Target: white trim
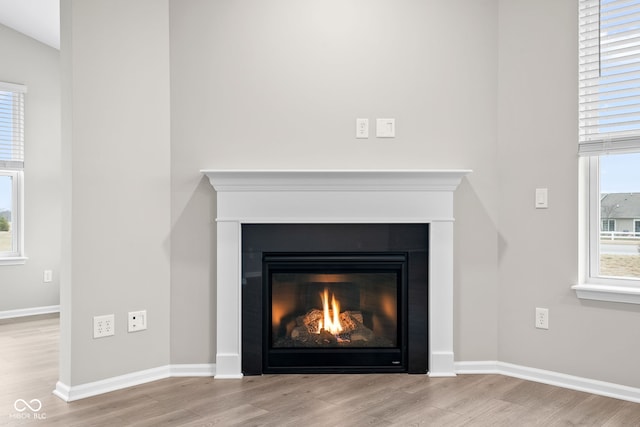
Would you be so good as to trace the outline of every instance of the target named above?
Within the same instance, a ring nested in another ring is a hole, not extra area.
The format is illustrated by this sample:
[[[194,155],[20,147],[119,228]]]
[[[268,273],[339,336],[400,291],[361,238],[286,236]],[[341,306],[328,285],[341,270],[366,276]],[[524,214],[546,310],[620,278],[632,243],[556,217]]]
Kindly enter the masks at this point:
[[[232,379],[234,380],[241,379],[245,376],[241,373],[239,374],[235,374],[231,373],[233,374],[217,374],[215,375],[215,379]]]
[[[53,394],[64,401],[69,402],[86,398],[142,384],[172,377],[211,377],[215,375],[216,368],[214,364],[174,364],[131,373],[119,376],[75,386],[69,386],[59,381],[56,383],[56,387]]]
[[[201,170],[209,179],[212,186],[219,192],[231,191],[235,192],[242,191],[454,191],[463,177],[471,172],[471,170]]]
[[[454,357],[453,351],[445,351],[441,352],[433,351],[430,355],[428,375],[433,378],[440,377],[455,377],[456,375]]]
[[[470,361],[468,362],[455,362],[455,369],[458,374],[498,374],[546,384],[589,393],[633,402],[640,403],[640,389],[622,385],[545,370],[496,361]]]
[[[335,218],[329,219],[317,217],[311,217],[302,219],[298,217],[281,217],[276,219],[268,217],[218,217],[214,221],[219,222],[261,223],[289,224],[292,223],[333,223],[340,224],[344,223],[355,224],[377,224],[382,222],[387,223],[407,223],[411,224],[418,223],[425,223],[424,217],[414,217],[390,220],[383,220],[379,218]],[[453,222],[456,220],[452,217],[440,217],[438,218],[429,218],[429,223],[436,222]]]
[[[20,256],[16,256],[18,257],[1,257],[0,260],[0,266],[3,265],[24,265],[28,259],[28,257]]]
[[[24,185],[24,173],[21,167],[20,170],[12,170],[4,169],[0,170],[0,176],[5,176],[10,177],[12,182],[11,196],[11,228],[10,232],[12,241],[12,251],[0,252],[0,265],[20,265],[25,263],[27,258],[24,255]]]
[[[7,82],[1,82],[0,80],[0,90],[21,93],[27,93],[27,86],[22,84],[11,83]]]
[[[589,393],[633,402],[640,403],[640,389],[622,385],[545,370],[497,361],[459,361],[454,363],[454,371],[448,376],[455,376],[459,374],[497,374]],[[215,375],[216,364],[174,364],[124,375],[94,382],[71,387],[58,381],[53,394],[63,400],[69,402],[137,385],[171,377],[209,377],[214,376],[218,379],[228,377]],[[430,377],[438,377],[443,375],[434,375],[430,373]]]
[[[453,192],[470,170],[455,170],[253,170],[203,170],[216,192],[217,250],[217,267],[216,287],[217,293],[216,378],[242,378],[241,359],[241,291],[242,223],[398,223],[409,222],[430,224],[429,237],[429,375],[434,376],[455,376],[453,364]]]
[[[59,380],[56,384],[56,388],[54,389],[52,393],[57,397],[66,402],[70,401],[69,397],[70,395],[70,387],[60,381]]]
[[[469,362],[461,361],[457,361],[453,363],[457,374],[465,375],[466,374],[502,374],[498,367],[499,362],[495,361],[473,361]]]
[[[587,192],[586,196],[587,206],[587,218],[588,222],[585,229],[587,233],[585,240],[588,245],[588,268],[585,282],[599,277],[600,251],[600,234],[601,224],[600,189],[599,166],[599,157],[590,157],[586,159],[588,173],[587,177],[588,181],[584,185]]]
[[[578,217],[579,237],[578,283],[570,287],[576,292],[577,298],[582,299],[621,303],[640,304],[640,284],[638,280],[631,279],[599,277],[600,248],[600,232],[602,219],[600,213],[599,157],[581,157],[579,164],[579,213]]]
[[[170,367],[169,365],[131,373],[115,377],[75,386],[69,386],[60,382],[56,383],[56,388],[53,393],[64,401],[69,402],[110,392],[170,377]]]
[[[576,293],[578,298],[583,299],[636,304],[640,304],[640,287],[636,286],[619,286],[600,284],[578,284],[571,287]]]
[[[216,370],[215,364],[211,363],[207,364],[173,364],[169,366],[170,370],[170,377],[211,377],[215,376]]]
[[[60,313],[60,305],[53,305],[51,306],[46,306],[29,308],[0,311],[0,319],[5,319],[22,317],[29,316],[54,313]]]

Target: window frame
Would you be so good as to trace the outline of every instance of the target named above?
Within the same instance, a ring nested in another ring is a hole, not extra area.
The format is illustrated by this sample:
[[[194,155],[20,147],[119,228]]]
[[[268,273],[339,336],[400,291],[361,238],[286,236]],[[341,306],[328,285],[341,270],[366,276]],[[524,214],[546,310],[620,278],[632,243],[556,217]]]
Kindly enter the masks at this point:
[[[608,154],[640,152],[640,119],[636,119],[637,110],[625,111],[637,104],[634,90],[640,89],[640,62],[634,52],[625,44],[640,38],[635,32],[630,20],[618,21],[617,13],[628,17],[638,13],[628,4],[609,2],[603,10],[602,0],[580,0],[578,6],[579,11],[578,52],[579,87],[578,112],[579,125],[578,140],[579,168],[579,236],[578,283],[572,286],[579,298],[616,302],[640,304],[640,281],[635,278],[608,277],[599,275],[601,214],[600,205],[600,157]]]
[[[19,130],[20,137],[12,143],[17,145],[18,153],[16,158],[9,157],[9,159],[0,160],[0,174],[4,176],[10,176],[12,179],[12,199],[11,216],[12,250],[8,252],[0,252],[0,266],[25,264],[28,258],[25,256],[24,235],[25,226],[24,215],[24,129],[21,123]],[[4,82],[0,82],[0,90],[20,95],[18,103],[13,105],[14,113],[19,115],[18,120],[22,123],[25,115],[24,96],[27,92],[27,87],[24,85]],[[3,147],[7,148],[7,144]]]
[[[579,159],[580,163],[579,226],[579,272],[578,283],[572,287],[578,298],[584,299],[613,302],[640,304],[640,279],[631,278],[608,277],[599,275],[600,250],[599,252],[601,223],[600,202],[599,156],[586,156]]]
[[[12,218],[10,231],[12,235],[12,251],[4,252],[0,252],[0,265],[9,265],[24,264],[27,258],[23,255],[24,241],[24,227],[23,202],[24,198],[23,187],[23,171],[19,170],[0,169],[0,176],[8,176],[12,178],[12,199],[11,214]]]

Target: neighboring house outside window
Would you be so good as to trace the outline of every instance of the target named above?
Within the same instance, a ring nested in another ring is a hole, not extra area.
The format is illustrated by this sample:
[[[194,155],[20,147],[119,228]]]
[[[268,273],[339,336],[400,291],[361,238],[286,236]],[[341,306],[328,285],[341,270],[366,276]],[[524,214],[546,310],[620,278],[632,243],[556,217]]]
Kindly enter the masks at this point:
[[[0,265],[15,264],[20,264],[25,262],[23,238],[24,234],[23,207],[24,140],[24,95],[26,91],[26,86],[0,82]]]
[[[640,0],[579,0],[579,137],[578,152],[580,156],[581,185],[580,246],[580,266],[579,283],[573,287],[581,298],[640,304],[640,237],[639,232],[640,204]]]
[[[637,235],[639,223],[637,218],[640,218],[640,193],[608,193],[602,195],[600,202],[601,222],[601,232],[614,232],[618,234],[609,237],[622,237],[631,239],[640,241],[640,234]],[[604,234],[601,238],[605,238]]]

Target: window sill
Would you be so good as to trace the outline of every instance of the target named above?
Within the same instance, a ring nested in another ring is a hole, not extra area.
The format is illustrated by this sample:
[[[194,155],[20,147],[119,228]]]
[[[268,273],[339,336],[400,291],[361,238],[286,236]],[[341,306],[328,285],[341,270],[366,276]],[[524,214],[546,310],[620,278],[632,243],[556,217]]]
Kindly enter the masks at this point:
[[[28,258],[26,257],[3,257],[5,258],[0,258],[0,266],[7,265],[21,265],[25,264]]]
[[[578,298],[584,299],[613,302],[640,304],[640,286],[617,286],[597,284],[580,284],[572,286],[572,289],[575,290]]]

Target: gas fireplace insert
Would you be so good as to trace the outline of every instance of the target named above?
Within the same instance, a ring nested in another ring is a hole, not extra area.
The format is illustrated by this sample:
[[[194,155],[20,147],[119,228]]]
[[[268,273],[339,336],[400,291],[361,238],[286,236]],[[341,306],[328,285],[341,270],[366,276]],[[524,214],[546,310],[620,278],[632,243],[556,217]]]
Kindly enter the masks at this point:
[[[263,256],[264,299],[263,372],[280,372],[313,366],[315,370],[336,370],[367,367],[387,371],[406,371],[406,321],[402,320],[406,313],[406,253],[357,254],[319,253],[278,254],[268,253]]]
[[[406,372],[427,373],[427,260],[428,224],[256,224],[243,226],[243,265],[242,310],[243,373],[247,375],[269,373]]]

